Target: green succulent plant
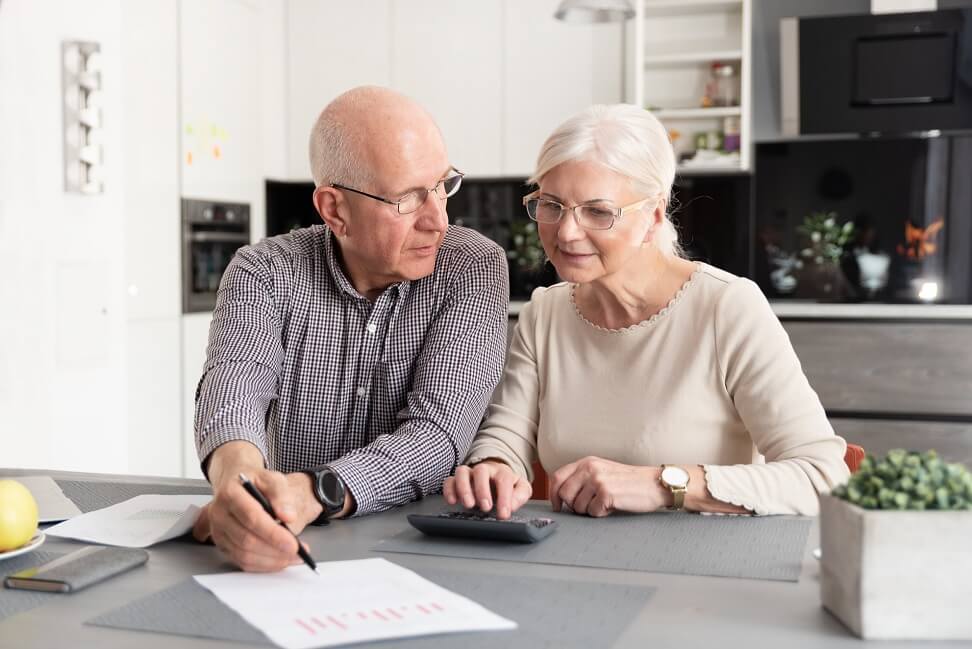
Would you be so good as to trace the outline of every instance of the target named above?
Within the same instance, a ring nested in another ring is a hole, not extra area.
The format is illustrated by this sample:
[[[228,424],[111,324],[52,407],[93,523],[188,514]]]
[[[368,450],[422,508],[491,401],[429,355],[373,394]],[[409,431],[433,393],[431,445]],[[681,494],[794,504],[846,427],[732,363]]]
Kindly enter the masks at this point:
[[[868,455],[862,461],[859,469],[846,484],[833,489],[833,495],[866,509],[899,510],[972,510],[972,473],[961,464],[943,462],[934,450],[918,452],[895,449],[882,458]]]

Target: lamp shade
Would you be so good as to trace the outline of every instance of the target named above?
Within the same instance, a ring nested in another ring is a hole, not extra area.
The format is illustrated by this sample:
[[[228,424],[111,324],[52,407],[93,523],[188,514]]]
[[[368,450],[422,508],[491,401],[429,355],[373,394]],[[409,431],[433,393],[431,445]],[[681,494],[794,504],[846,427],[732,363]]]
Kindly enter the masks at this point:
[[[554,14],[557,19],[567,22],[578,23],[590,23],[621,22],[631,18],[636,14],[628,0],[563,0]]]

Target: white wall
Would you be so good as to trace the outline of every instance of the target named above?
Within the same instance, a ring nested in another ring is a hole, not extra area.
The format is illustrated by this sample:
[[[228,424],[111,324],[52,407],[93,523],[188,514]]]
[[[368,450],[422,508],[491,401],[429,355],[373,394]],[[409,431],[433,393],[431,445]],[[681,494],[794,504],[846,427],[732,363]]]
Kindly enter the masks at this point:
[[[935,11],[937,8],[937,0],[871,0],[871,10],[873,14],[890,13],[899,13],[923,11]]]
[[[5,0],[0,7],[0,121],[0,256],[5,264],[0,279],[0,461],[4,466],[123,471],[128,467],[127,404],[125,379],[126,309],[124,294],[124,157],[122,141],[121,16],[119,0],[90,0],[81,4],[67,0]],[[93,197],[65,193],[62,179],[61,40],[94,40],[101,43],[103,57],[105,193]]]

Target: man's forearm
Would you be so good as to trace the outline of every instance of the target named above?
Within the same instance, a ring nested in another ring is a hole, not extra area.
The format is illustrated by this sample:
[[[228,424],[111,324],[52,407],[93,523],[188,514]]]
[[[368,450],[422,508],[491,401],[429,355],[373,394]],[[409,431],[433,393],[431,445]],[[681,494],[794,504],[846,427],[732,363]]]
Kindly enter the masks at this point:
[[[235,477],[235,474],[248,469],[262,469],[265,465],[262,453],[255,445],[246,441],[237,440],[225,443],[212,452],[209,458],[207,474],[211,484],[215,485],[220,484],[227,474],[231,477]]]

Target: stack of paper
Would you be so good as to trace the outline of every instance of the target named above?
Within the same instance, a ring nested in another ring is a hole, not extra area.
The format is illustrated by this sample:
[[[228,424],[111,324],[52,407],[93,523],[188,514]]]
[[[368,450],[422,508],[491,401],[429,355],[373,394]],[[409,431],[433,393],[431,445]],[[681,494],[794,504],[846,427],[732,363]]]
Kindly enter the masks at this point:
[[[192,528],[201,508],[213,498],[209,495],[141,495],[113,506],[80,515],[45,530],[45,534],[100,544],[126,547],[141,548],[185,534]]]
[[[514,629],[517,624],[491,612],[474,602],[432,583],[413,572],[380,558],[361,560],[318,563],[318,575],[301,565],[270,574],[235,573],[195,576],[196,580],[277,644],[288,649],[303,649],[377,640],[453,632]]]

